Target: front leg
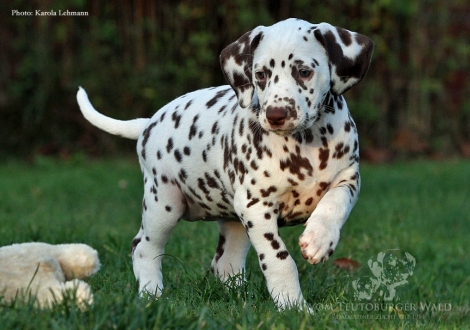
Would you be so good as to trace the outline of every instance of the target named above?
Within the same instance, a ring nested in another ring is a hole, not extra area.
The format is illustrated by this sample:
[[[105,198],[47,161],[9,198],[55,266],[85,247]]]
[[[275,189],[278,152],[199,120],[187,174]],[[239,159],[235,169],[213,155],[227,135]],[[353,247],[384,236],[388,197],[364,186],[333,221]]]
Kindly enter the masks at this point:
[[[307,221],[305,230],[299,238],[299,244],[303,256],[309,263],[314,264],[326,261],[332,254],[338,243],[340,236],[340,230],[347,219],[352,209],[357,201],[360,187],[360,179],[358,169],[350,169],[342,173],[342,178],[336,186],[328,191],[319,202],[315,210]]]
[[[286,308],[294,307],[303,308],[305,303],[300,287],[297,268],[295,264],[279,234],[274,209],[269,209],[260,202],[253,205],[251,200],[243,198],[246,193],[235,194],[235,209],[246,229],[249,238],[258,256],[259,263],[267,282],[267,287],[278,308],[282,310]]]

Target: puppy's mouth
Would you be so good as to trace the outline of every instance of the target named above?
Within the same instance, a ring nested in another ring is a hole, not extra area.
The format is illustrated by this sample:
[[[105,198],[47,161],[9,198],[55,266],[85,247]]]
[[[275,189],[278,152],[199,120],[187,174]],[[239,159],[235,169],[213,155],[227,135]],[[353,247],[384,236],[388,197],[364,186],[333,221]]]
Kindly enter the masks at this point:
[[[281,136],[289,136],[294,134],[299,131],[296,129],[271,129],[269,131]]]
[[[279,126],[272,125],[268,125],[268,127],[264,127],[265,130],[276,134],[283,137],[290,136],[308,131],[310,131],[312,127],[320,118],[318,115],[312,116],[307,115],[306,117],[299,121],[295,123],[294,122],[286,123],[285,125]]]

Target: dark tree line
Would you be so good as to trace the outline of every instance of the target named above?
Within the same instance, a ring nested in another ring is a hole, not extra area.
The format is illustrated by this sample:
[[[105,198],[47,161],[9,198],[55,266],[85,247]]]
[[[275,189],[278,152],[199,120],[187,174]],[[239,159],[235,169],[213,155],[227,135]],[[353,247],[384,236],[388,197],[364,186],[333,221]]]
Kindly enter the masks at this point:
[[[375,1],[371,0],[317,1],[298,0],[252,1],[248,0],[204,1],[139,0],[131,1],[77,0],[73,1],[57,0],[39,1],[7,0],[0,4],[2,19],[0,26],[0,156],[21,156],[39,153],[59,153],[64,155],[83,151],[91,155],[111,154],[132,149],[134,144],[110,136],[93,128],[82,118],[75,101],[77,85],[86,88],[96,108],[110,116],[125,119],[152,115],[157,109],[177,96],[196,89],[225,83],[218,62],[218,55],[225,46],[257,25],[268,25],[289,17],[298,17],[315,23],[325,21],[369,36],[375,41],[375,51],[371,67],[364,81],[346,94],[348,104],[359,128],[364,155],[375,160],[414,155],[446,156],[459,154],[470,157],[470,15],[470,2],[461,0],[417,0]],[[21,17],[12,15],[12,10],[31,11],[36,9],[47,11],[53,10],[86,11],[89,16],[43,16]]]

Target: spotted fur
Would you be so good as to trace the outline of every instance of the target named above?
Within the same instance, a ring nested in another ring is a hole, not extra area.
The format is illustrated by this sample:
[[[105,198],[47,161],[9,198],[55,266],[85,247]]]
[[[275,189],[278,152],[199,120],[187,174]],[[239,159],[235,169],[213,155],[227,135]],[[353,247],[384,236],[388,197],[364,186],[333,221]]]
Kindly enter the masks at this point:
[[[325,23],[313,24],[298,19],[289,19],[268,27],[260,26],[249,32],[223,50],[220,57],[222,69],[230,85],[196,91],[178,98],[162,108],[152,118],[120,121],[103,116],[94,110],[82,88],[76,96],[84,116],[93,124],[108,132],[130,138],[138,139],[137,148],[144,180],[143,218],[141,228],[132,243],[132,253],[134,273],[139,282],[139,290],[160,296],[163,286],[161,259],[170,233],[179,220],[218,220],[220,232],[218,245],[212,264],[212,271],[223,280],[244,272],[246,255],[251,245],[255,248],[269,291],[279,308],[305,305],[299,283],[296,266],[279,234],[278,227],[304,223],[305,229],[299,240],[302,256],[313,264],[327,260],[337,246],[341,228],[357,200],[360,187],[359,158],[357,131],[342,94],[363,78],[369,65],[374,44],[366,37]]]

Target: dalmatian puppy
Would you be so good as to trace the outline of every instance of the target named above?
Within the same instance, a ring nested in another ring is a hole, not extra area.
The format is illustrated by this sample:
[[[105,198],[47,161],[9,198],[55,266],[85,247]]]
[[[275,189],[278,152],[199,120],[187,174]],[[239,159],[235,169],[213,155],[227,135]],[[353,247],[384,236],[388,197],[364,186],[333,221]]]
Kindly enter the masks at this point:
[[[338,243],[341,229],[357,200],[360,187],[358,138],[355,125],[342,94],[362,79],[367,72],[374,45],[368,37],[325,23],[313,24],[297,19],[288,19],[268,27],[258,26],[225,48],[220,55],[221,66],[229,85],[200,90],[181,96],[160,109],[152,118],[121,121],[104,116],[93,108],[84,90],[80,87],[77,98],[82,113],[92,124],[109,133],[138,140],[137,149],[144,180],[144,192],[141,228],[132,243],[133,270],[139,283],[139,291],[160,296],[163,288],[162,258],[169,235],[180,219],[217,221],[220,231],[218,244],[212,263],[212,271],[222,280],[244,273],[246,256],[251,244],[255,249],[272,298],[280,309],[306,307],[299,283],[297,268],[278,231],[280,227],[304,223],[305,229],[298,241],[302,255],[311,264],[323,262],[330,257]]]

